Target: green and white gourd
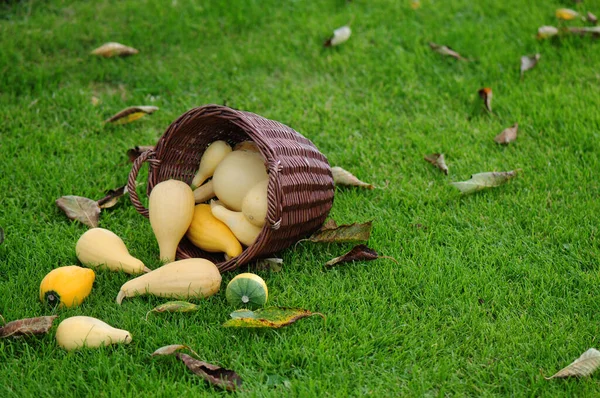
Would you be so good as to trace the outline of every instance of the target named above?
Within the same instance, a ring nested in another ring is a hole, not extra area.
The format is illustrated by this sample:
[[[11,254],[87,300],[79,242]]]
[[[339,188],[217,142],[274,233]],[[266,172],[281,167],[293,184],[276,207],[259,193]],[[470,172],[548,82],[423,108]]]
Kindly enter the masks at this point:
[[[233,278],[229,283],[226,289],[226,297],[229,303],[236,306],[251,307],[256,307],[263,306],[268,301],[268,289],[266,284],[260,276],[250,273],[242,273]]]

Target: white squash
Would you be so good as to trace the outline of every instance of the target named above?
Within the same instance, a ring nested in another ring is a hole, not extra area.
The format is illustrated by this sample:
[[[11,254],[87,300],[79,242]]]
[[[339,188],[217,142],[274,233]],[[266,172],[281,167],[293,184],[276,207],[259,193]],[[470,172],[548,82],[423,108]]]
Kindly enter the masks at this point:
[[[250,189],[244,198],[242,204],[242,212],[247,219],[254,225],[258,227],[264,226],[266,219],[268,207],[268,188],[269,180],[265,180],[260,182]]]
[[[198,187],[202,184],[209,178],[212,176],[217,166],[223,159],[226,155],[232,151],[231,146],[224,141],[220,140],[219,141],[215,141],[206,149],[201,158],[199,168],[191,183],[192,189]]]
[[[259,182],[268,179],[268,175],[264,164],[264,160],[260,153],[249,151],[233,151],[226,156],[217,167],[214,173],[212,181],[215,194],[227,207],[235,211],[241,211],[243,198],[251,188]]]
[[[210,180],[193,191],[194,198],[196,203],[203,203],[215,197],[214,187],[212,180]]]
[[[168,263],[175,260],[176,252],[179,242],[185,234],[192,220],[195,205],[194,196],[190,186],[181,181],[170,179],[159,183],[152,189],[149,199],[149,219],[160,249],[160,257],[161,261]]]
[[[55,338],[59,346],[67,350],[71,350],[84,347],[93,348],[113,344],[122,343],[129,344],[132,340],[131,334],[127,330],[117,329],[98,319],[86,316],[74,316],[65,319],[58,325]]]
[[[213,200],[210,204],[212,213],[214,217],[226,224],[240,242],[246,246],[249,246],[253,244],[260,233],[262,228],[256,226],[249,222],[242,212],[235,212],[230,210],[225,207],[218,201]]]

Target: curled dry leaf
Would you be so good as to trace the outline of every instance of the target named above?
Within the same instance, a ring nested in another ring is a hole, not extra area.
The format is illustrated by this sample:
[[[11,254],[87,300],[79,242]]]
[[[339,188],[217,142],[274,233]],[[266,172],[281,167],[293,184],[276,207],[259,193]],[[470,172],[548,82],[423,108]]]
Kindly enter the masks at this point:
[[[518,123],[515,123],[514,125],[505,129],[499,134],[494,138],[494,141],[499,144],[507,144],[511,142],[516,140],[517,136],[518,128]]]
[[[370,261],[375,260],[379,258],[387,258],[397,262],[394,258],[385,256],[379,256],[376,251],[363,244],[360,244],[351,249],[349,252],[339,257],[337,257],[329,261],[324,265],[327,267],[332,267],[342,263],[357,261]]]
[[[525,72],[535,67],[540,59],[541,55],[539,53],[532,56],[522,56],[521,59],[521,65],[520,69],[521,75],[521,80],[523,77]]]
[[[366,241],[369,239],[372,227],[372,220],[364,223],[357,223],[346,225],[336,226],[332,228],[324,225],[323,227],[308,238],[298,242],[304,241],[330,243],[339,243],[361,241]]]
[[[171,301],[160,305],[156,307],[149,311],[146,315],[146,321],[149,314],[154,312],[155,313],[172,312],[170,313],[179,312],[193,312],[198,310],[199,306],[189,302],[185,301]]]
[[[347,171],[340,167],[335,166],[331,168],[332,173],[335,185],[353,186],[362,187],[369,189],[374,189],[374,185],[366,183],[360,180],[351,173]]]
[[[600,351],[593,348],[590,348],[572,363],[559,371],[551,377],[546,377],[547,380],[555,378],[580,377],[590,376],[600,365]]]
[[[589,35],[596,37],[600,36],[600,26],[596,26],[592,27],[569,27],[567,28],[569,33],[578,35],[582,36]]]
[[[351,35],[351,28],[348,26],[343,26],[334,30],[333,35],[329,39],[325,41],[324,46],[327,47],[336,46],[348,40]]]
[[[504,184],[517,175],[518,170],[512,170],[514,171],[500,172],[485,172],[472,175],[470,180],[459,182],[452,182],[451,185],[457,188],[464,194],[469,194],[488,188],[496,187]]]
[[[254,269],[264,271],[269,270],[273,272],[280,272],[282,269],[283,259],[279,258],[264,258],[256,261]]]
[[[174,345],[170,345],[164,346],[154,351],[151,355],[152,356],[158,356],[171,355],[183,349],[189,349],[189,347],[185,345],[177,344],[172,344]]]
[[[444,155],[440,153],[432,153],[434,154],[425,155],[424,160],[432,164],[442,171],[445,175],[448,175],[448,170],[449,172],[447,165],[446,166]]]
[[[469,60],[467,59],[462,56],[457,52],[453,50],[449,47],[444,45],[440,45],[429,41],[429,45],[431,49],[440,54],[443,55],[452,57],[458,60],[467,61]]]
[[[564,20],[573,20],[579,16],[579,13],[571,9],[565,8],[560,8],[562,9],[557,9],[555,14],[557,19]]]
[[[543,26],[539,28],[538,29],[538,30],[536,38],[539,39],[546,39],[554,36],[558,34],[559,30],[555,27],[551,26]]]
[[[215,386],[229,391],[233,391],[242,386],[242,379],[235,371],[227,369],[205,362],[196,359],[184,353],[176,353],[175,356],[185,364],[188,369],[205,380],[206,381]]]
[[[98,200],[97,203],[100,209],[105,209],[113,207],[118,201],[120,197],[121,197],[127,193],[127,186],[123,186],[116,189],[111,189],[106,192],[106,196]]]
[[[97,227],[101,209],[96,201],[84,197],[69,195],[71,196],[64,196],[56,200],[56,203],[59,208],[64,211],[69,219],[79,221],[91,227]]]
[[[588,22],[595,25],[598,23],[598,19],[597,18],[593,13],[589,12],[588,12],[586,16],[586,18],[587,22]]]
[[[492,104],[491,106],[493,96],[492,89],[488,87],[478,90],[479,97],[483,100],[485,108],[491,113],[492,113]]]
[[[29,318],[13,321],[6,324],[2,327],[0,327],[0,338],[13,337],[28,335],[33,335],[46,334],[52,326],[53,322],[58,316],[54,315],[52,316],[46,316],[31,318]]]
[[[105,123],[109,123],[118,125],[121,124],[126,124],[134,121],[148,114],[150,114],[158,110],[159,108],[155,106],[132,106],[124,109],[116,114],[105,121]]]
[[[244,309],[235,311],[230,314],[231,318],[222,325],[225,327],[262,328],[279,328],[290,325],[300,319],[316,315],[320,316],[324,319],[326,319],[323,314],[297,308],[273,307],[259,309],[255,311]]]
[[[92,51],[91,54],[106,57],[108,58],[116,56],[127,56],[136,54],[139,52],[136,48],[129,47],[119,43],[114,42],[106,43]]]
[[[144,152],[149,150],[153,150],[155,146],[137,146],[133,148],[132,148],[127,151],[127,155],[128,155],[130,161],[132,162]]]

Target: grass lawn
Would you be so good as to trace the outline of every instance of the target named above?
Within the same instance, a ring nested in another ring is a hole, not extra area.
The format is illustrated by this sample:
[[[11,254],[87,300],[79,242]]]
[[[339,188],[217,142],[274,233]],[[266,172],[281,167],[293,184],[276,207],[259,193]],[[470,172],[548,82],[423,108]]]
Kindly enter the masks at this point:
[[[68,220],[53,202],[62,195],[77,195],[97,199],[107,190],[124,184],[131,168],[125,152],[134,145],[153,145],[172,121],[192,107],[214,102],[253,112],[289,125],[313,141],[333,165],[342,166],[380,190],[338,189],[331,215],[339,224],[374,220],[369,246],[400,263],[383,259],[325,270],[322,264],[352,248],[352,244],[300,244],[279,254],[285,262],[282,272],[258,271],[268,284],[272,305],[300,307],[328,315],[326,324],[316,316],[279,330],[239,330],[220,327],[233,309],[225,300],[224,285],[240,271],[224,273],[221,293],[199,303],[202,310],[188,314],[162,314],[143,319],[147,311],[166,300],[142,297],[114,303],[119,287],[130,278],[124,274],[98,271],[91,296],[78,308],[57,311],[58,321],[74,315],[90,315],[133,333],[131,345],[67,353],[54,343],[55,327],[45,338],[0,339],[0,396],[187,396],[219,394],[173,358],[150,358],[156,348],[177,342],[194,348],[203,360],[236,370],[244,380],[243,396],[600,396],[599,376],[566,380],[544,380],[599,342],[599,275],[600,63],[599,42],[585,36],[543,41],[534,39],[538,26],[584,25],[581,21],[560,24],[553,12],[564,5],[600,14],[600,2],[424,0],[415,11],[408,1],[184,1],[8,1],[0,5],[0,224],[7,238],[0,248],[0,312],[7,321],[53,313],[38,300],[39,283],[46,273],[58,266],[77,264],[74,245],[87,226]],[[121,235],[132,253],[152,269],[158,266],[158,248],[148,221],[125,199],[101,215],[100,226]],[[448,182],[467,180],[472,173],[523,169],[519,176],[505,186],[463,197]],[[129,125],[105,126],[103,120],[130,105],[156,105],[161,110]],[[88,53],[108,40],[139,48],[140,53],[129,58],[100,59]],[[349,41],[335,48],[321,47],[333,29],[351,22],[353,33]],[[459,62],[430,50],[428,41],[448,45],[474,62]],[[518,121],[519,139],[503,148],[492,137]],[[448,177],[424,161],[423,155],[443,151],[450,170]],[[483,112],[476,91],[483,87],[493,88],[493,116]],[[519,80],[520,56],[541,53],[540,63]]]

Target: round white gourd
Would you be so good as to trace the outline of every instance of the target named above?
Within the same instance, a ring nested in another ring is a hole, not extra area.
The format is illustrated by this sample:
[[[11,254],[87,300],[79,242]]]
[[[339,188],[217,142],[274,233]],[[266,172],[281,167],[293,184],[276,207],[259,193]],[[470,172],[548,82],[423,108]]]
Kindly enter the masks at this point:
[[[268,179],[263,157],[259,153],[248,151],[233,151],[227,155],[219,164],[216,169],[213,176],[213,186],[215,194],[229,209],[236,211],[241,211],[242,207],[242,201],[249,190],[259,182]]]
[[[250,189],[244,198],[242,204],[242,212],[247,219],[253,224],[259,227],[264,226],[267,214],[268,203],[267,199],[268,191],[268,186],[269,180],[265,180],[260,182]]]

